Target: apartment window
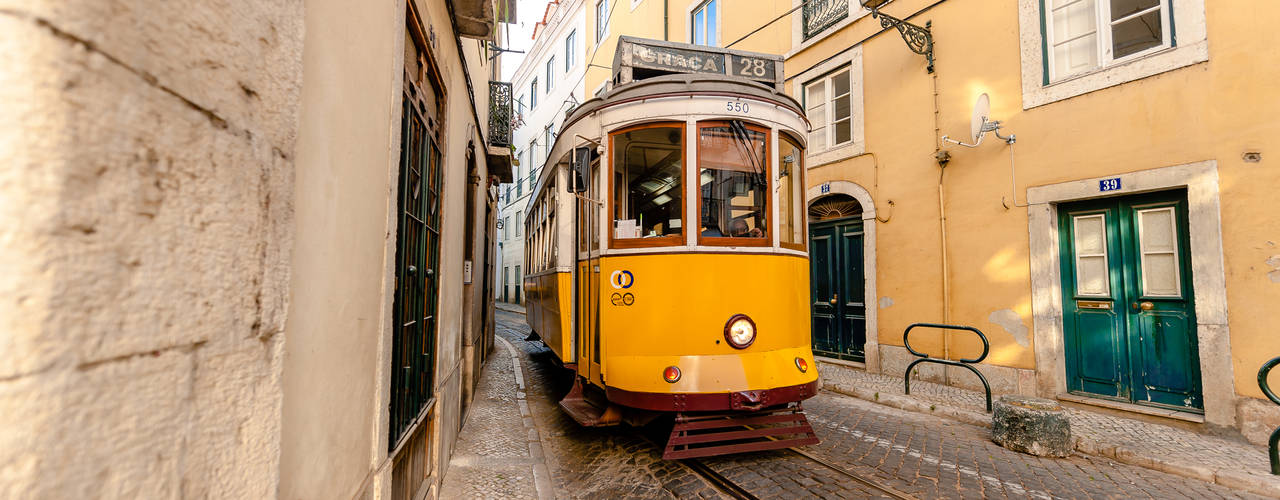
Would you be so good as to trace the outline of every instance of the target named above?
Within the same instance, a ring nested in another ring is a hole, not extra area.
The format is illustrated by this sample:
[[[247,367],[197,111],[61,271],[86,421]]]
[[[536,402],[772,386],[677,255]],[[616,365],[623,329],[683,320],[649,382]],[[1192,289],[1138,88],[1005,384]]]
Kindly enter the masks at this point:
[[[553,55],[548,60],[546,64],[546,81],[545,90],[549,95],[554,85],[555,77],[555,56]]]
[[[852,114],[849,67],[844,67],[806,84],[804,98],[806,113],[812,125],[809,137],[809,146],[811,151],[820,151],[843,145],[852,142]]]
[[[530,101],[529,106],[531,111],[535,107],[537,103],[538,87],[538,82],[535,77],[530,84],[530,95],[529,93]]]
[[[1044,0],[1045,53],[1051,81],[1091,71],[1172,46],[1172,24],[1169,14],[1169,0]]]
[[[576,30],[572,30],[567,36],[565,40],[565,71],[568,72],[576,63],[575,57],[576,55]]]
[[[515,236],[519,237],[521,233],[521,227],[523,224],[523,211],[517,211],[515,218]]]
[[[604,39],[607,32],[608,12],[609,9],[608,0],[597,0],[595,8],[596,18],[596,42],[599,43]]]
[[[510,217],[503,217],[503,233],[502,240],[510,240]]]
[[[712,46],[716,46],[718,41],[717,36],[717,0],[709,0],[694,10],[692,17],[692,38],[694,44]]]

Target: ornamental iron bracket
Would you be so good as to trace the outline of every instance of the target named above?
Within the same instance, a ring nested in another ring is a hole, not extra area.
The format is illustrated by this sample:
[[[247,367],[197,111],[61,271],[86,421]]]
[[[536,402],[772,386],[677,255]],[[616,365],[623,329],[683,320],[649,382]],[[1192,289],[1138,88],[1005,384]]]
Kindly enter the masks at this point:
[[[879,18],[882,28],[896,28],[905,42],[914,53],[925,56],[927,60],[927,72],[931,74],[934,72],[934,61],[933,48],[934,44],[931,32],[931,21],[926,22],[925,26],[921,27],[881,12],[877,9],[871,9],[871,15],[875,20]]]

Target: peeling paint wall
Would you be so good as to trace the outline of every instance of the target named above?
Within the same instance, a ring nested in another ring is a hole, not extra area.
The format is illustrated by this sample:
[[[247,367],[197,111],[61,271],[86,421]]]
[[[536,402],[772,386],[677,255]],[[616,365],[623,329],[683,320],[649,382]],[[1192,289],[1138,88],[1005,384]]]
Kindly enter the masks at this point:
[[[0,288],[0,456],[0,498],[163,498],[184,497],[269,498],[277,494],[283,336],[292,243],[293,151],[297,128],[303,31],[301,1],[168,2],[59,0],[0,2],[0,163]]]

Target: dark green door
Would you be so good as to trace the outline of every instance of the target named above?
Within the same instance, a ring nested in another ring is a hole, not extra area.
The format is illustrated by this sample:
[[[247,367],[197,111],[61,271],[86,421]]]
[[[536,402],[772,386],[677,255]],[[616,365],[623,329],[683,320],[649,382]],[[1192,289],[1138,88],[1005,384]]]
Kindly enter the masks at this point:
[[[814,353],[825,356],[860,361],[864,361],[865,321],[863,242],[862,220],[844,219],[835,221],[817,223],[810,226],[812,335]]]
[[[1059,207],[1060,248],[1064,305],[1064,327],[1068,390],[1073,393],[1194,412],[1203,411],[1187,228],[1187,204],[1184,190],[1065,204]]]

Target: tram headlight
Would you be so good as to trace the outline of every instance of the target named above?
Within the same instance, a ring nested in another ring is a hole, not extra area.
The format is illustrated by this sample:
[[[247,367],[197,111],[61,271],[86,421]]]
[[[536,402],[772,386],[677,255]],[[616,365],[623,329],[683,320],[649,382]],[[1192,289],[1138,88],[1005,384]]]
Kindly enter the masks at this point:
[[[730,318],[726,324],[724,335],[727,342],[733,347],[739,349],[744,349],[752,344],[756,337],[756,330],[754,322],[747,316],[743,314],[736,314]]]

